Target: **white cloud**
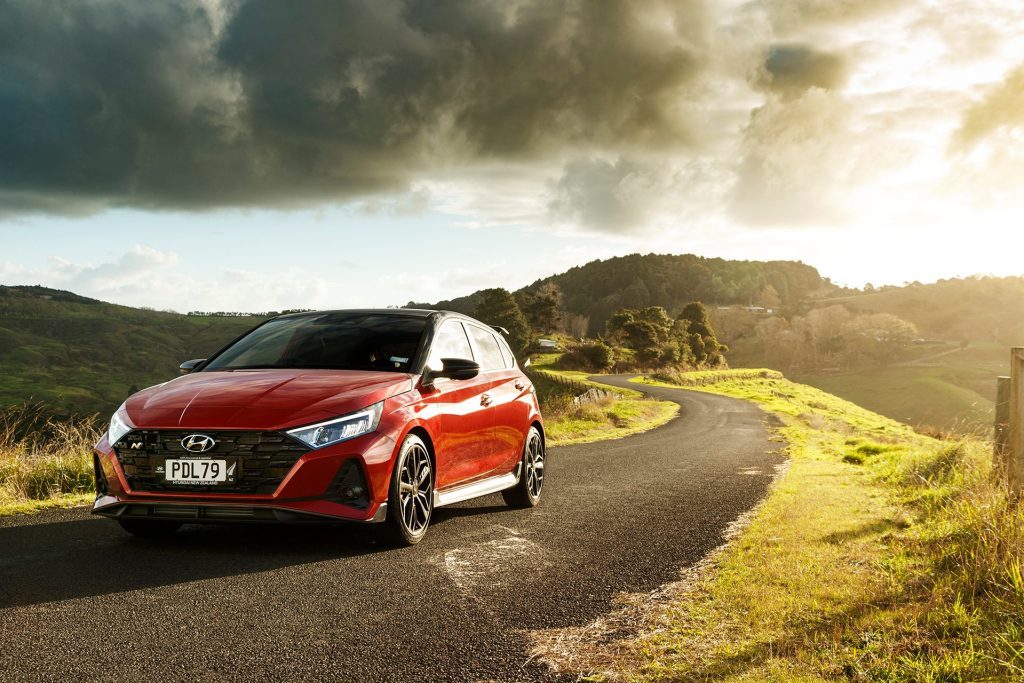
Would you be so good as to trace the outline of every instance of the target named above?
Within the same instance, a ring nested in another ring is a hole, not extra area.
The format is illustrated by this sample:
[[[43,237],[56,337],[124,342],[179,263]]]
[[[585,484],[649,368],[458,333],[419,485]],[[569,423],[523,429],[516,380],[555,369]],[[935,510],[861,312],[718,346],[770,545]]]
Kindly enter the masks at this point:
[[[161,251],[145,245],[135,245],[111,262],[92,264],[76,262],[60,256],[52,256],[45,268],[30,269],[8,262],[0,263],[0,281],[7,283],[36,284],[67,290],[90,297],[131,306],[184,311],[190,310],[259,311],[298,308],[330,308],[362,305],[350,288],[310,273],[300,268],[290,268],[274,273],[259,272],[231,267],[199,278],[182,271],[179,255],[175,252]]]

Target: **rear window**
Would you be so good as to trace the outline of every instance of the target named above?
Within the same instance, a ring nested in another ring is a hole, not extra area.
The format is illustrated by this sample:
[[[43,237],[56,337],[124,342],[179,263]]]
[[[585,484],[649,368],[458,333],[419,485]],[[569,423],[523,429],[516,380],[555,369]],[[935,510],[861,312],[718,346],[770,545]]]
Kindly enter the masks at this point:
[[[500,348],[505,364],[505,368],[514,368],[514,357],[506,341],[499,335],[495,335],[499,342]]]
[[[271,368],[376,370],[407,372],[419,350],[426,324],[425,318],[398,315],[334,313],[273,320],[251,332],[210,361],[203,371]]]

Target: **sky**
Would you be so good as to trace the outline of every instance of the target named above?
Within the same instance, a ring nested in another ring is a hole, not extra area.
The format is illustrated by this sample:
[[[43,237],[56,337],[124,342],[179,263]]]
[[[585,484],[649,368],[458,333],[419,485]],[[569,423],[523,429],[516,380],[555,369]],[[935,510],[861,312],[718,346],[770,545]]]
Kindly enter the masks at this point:
[[[894,284],[976,274],[1024,275],[1024,40],[1024,6],[1015,0],[495,0],[491,2],[194,0],[159,3],[95,0],[70,3],[0,0],[0,284],[46,284],[117,303],[175,310],[276,310],[433,302],[495,285],[512,289],[594,259],[639,252],[805,261],[841,285]]]

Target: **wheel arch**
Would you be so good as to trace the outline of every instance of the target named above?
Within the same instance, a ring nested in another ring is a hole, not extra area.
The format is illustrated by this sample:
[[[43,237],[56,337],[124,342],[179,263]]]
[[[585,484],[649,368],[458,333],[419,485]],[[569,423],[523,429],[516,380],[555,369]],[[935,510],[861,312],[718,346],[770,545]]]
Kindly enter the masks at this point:
[[[436,481],[437,471],[437,462],[434,441],[428,430],[422,424],[417,424],[410,428],[403,437],[403,442],[406,437],[410,435],[415,435],[423,441],[427,448],[434,471],[435,482]]]
[[[544,427],[542,423],[539,419],[535,418],[531,422],[530,426],[535,427],[538,431],[540,435],[542,444],[546,452],[546,435]]]

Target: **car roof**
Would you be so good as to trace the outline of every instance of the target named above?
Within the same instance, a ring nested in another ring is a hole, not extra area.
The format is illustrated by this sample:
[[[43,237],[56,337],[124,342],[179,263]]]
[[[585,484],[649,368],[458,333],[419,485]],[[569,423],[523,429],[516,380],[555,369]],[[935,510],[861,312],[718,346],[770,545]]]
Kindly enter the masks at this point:
[[[426,318],[436,314],[441,314],[446,316],[453,315],[467,317],[455,312],[429,309],[395,308],[369,308],[365,309],[341,309],[309,311],[290,313],[278,317],[283,318],[291,318],[309,316],[341,314],[358,315],[378,315],[400,317],[411,317]]]

